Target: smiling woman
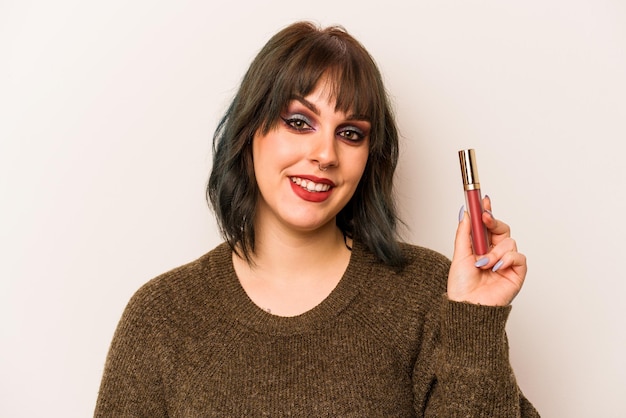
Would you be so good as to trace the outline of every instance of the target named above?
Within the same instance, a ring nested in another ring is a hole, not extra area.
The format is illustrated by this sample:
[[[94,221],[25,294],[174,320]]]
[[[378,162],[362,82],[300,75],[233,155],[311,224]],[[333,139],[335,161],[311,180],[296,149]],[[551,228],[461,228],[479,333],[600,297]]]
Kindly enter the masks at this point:
[[[509,361],[505,327],[512,300],[520,290],[526,274],[526,261],[511,237],[508,225],[490,215],[491,201],[485,198],[483,220],[493,246],[480,260],[472,252],[469,217],[461,211],[452,261],[429,249],[398,242],[392,180],[398,157],[397,129],[377,66],[364,48],[341,27],[319,28],[305,21],[287,27],[274,36],[256,56],[214,137],[214,162],[206,192],[226,241],[199,259],[155,278],[134,294],[123,315],[110,348],[96,408],[96,417],[141,416],[151,417],[208,416],[530,417],[539,416],[518,388]]]
[[[329,80],[321,80],[318,87],[305,98],[291,101],[275,127],[265,134],[259,133],[254,136],[252,149],[256,182],[259,192],[259,199],[255,216],[255,230],[259,238],[268,230],[274,230],[274,220],[298,231],[316,231],[328,225],[328,230],[337,231],[335,217],[354,195],[368,160],[370,122],[362,120],[353,120],[343,112],[335,110],[335,102],[328,87]]]
[[[295,131],[311,132],[312,125],[307,122],[310,118],[319,118],[317,105],[325,105],[344,115],[339,137],[355,139],[367,132],[369,158],[363,174],[364,180],[337,216],[337,226],[348,235],[358,234],[365,245],[387,264],[401,267],[403,258],[396,240],[395,228],[397,221],[393,189],[393,177],[398,157],[398,138],[397,131],[380,73],[372,58],[360,43],[340,28],[332,27],[320,31],[309,23],[300,23],[287,28],[270,39],[251,64],[232,103],[215,134],[214,164],[207,191],[222,231],[231,247],[248,260],[256,245],[254,222],[258,189],[252,165],[252,150],[248,145],[254,136],[263,135],[288,120]],[[305,99],[316,90],[318,104]],[[295,112],[295,105],[303,111]]]

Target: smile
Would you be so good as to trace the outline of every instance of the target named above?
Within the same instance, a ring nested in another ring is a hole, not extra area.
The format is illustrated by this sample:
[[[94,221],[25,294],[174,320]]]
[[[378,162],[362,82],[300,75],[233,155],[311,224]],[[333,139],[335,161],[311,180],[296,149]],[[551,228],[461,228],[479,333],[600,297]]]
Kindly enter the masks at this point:
[[[290,177],[290,179],[293,183],[310,192],[325,192],[327,191],[332,187],[328,184],[316,183],[310,180],[303,179],[298,177]]]

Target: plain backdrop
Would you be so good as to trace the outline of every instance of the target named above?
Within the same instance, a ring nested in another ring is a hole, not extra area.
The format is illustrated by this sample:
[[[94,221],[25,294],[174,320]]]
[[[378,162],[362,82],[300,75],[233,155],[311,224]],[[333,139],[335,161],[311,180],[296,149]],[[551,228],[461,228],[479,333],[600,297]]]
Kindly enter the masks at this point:
[[[624,417],[626,389],[625,217],[626,97],[626,3],[622,0],[327,1],[168,1],[0,0],[0,417],[84,417],[92,415],[108,346],[123,309],[135,290],[156,275],[194,259],[222,242],[203,193],[211,163],[211,140],[214,129],[252,58],[272,34],[295,20],[308,19],[324,25],[341,24],[370,50],[384,75],[402,134],[402,154],[397,176],[399,206],[406,225],[404,239],[451,255],[457,214],[464,201],[456,150],[473,146],[477,152],[483,190],[492,198],[495,215],[508,222],[530,265],[526,284],[516,301],[508,326],[512,361],[520,386],[545,417]]]

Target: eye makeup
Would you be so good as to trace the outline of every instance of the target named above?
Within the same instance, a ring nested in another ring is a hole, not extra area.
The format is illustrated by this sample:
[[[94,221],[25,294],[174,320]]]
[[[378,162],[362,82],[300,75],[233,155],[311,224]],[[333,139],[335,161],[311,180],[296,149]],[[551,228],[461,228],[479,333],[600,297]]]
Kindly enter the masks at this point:
[[[363,140],[367,136],[367,132],[364,132],[361,128],[351,125],[353,126],[346,126],[339,129],[337,134],[345,140],[351,142],[357,143]]]
[[[280,117],[287,127],[294,130],[301,132],[302,131],[308,131],[312,129],[312,122],[307,118],[303,115],[295,113],[297,114],[292,114],[288,116],[282,116]]]

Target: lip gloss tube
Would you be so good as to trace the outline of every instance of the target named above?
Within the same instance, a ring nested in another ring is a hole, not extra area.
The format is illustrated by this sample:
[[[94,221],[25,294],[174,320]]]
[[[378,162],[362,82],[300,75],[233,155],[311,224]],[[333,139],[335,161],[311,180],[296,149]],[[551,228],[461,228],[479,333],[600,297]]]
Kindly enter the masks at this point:
[[[482,220],[483,206],[475,152],[474,148],[458,151],[467,207],[471,223],[471,233],[473,250],[475,255],[483,255],[487,253],[489,249],[488,236],[486,228]]]

